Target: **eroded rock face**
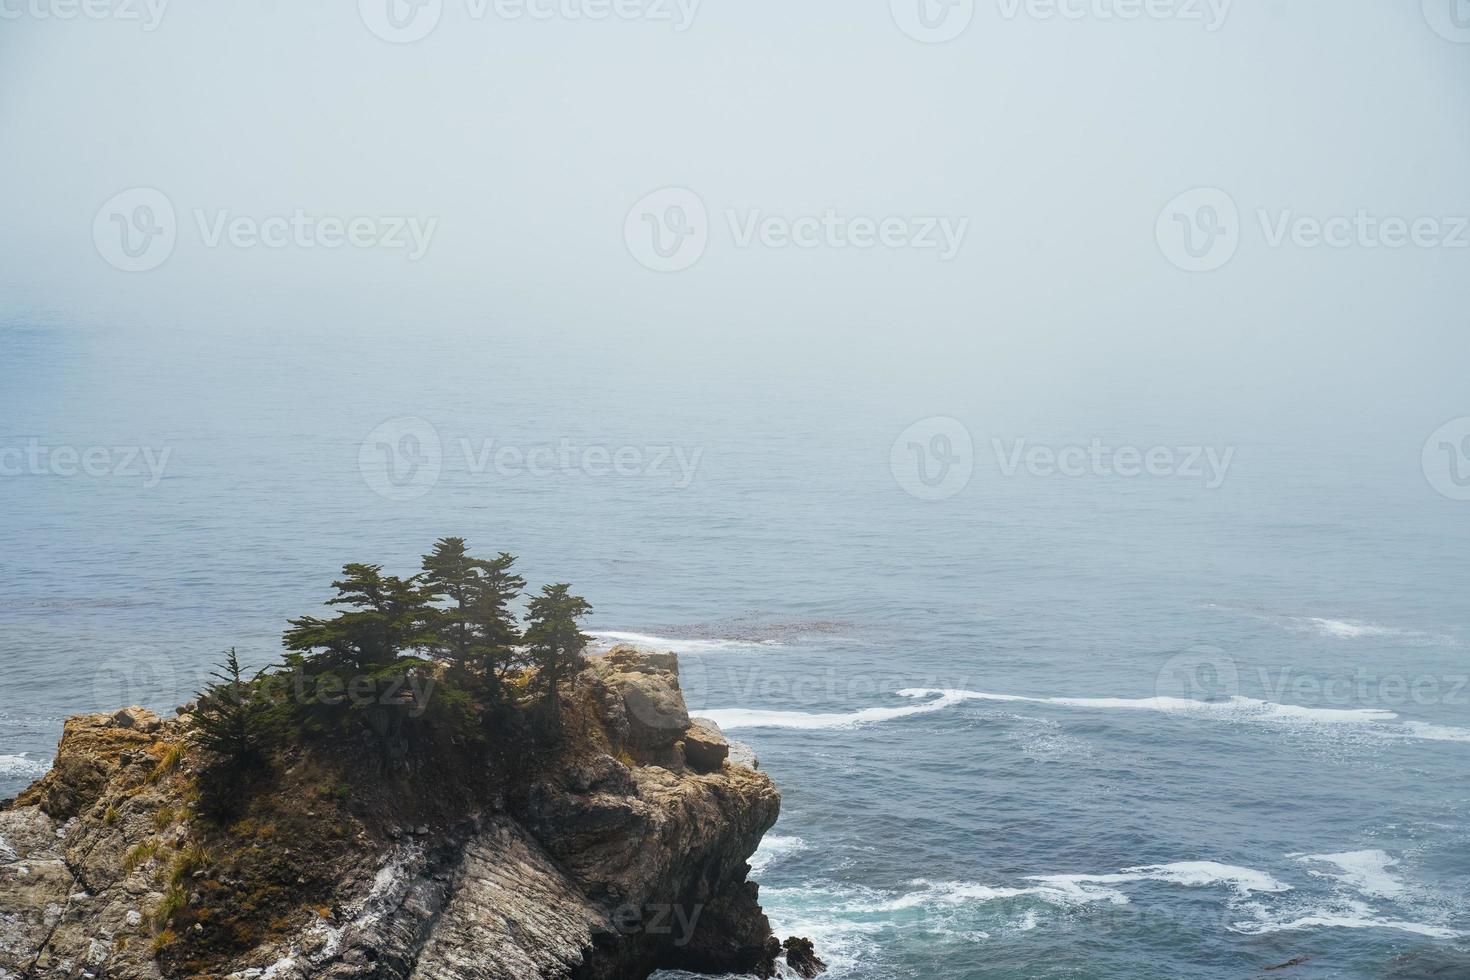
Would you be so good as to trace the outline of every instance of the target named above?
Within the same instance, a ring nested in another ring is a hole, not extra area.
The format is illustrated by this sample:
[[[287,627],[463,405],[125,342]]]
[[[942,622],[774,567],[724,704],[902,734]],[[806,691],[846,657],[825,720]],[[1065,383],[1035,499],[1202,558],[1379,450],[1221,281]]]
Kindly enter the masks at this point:
[[[181,788],[187,781],[159,775],[176,766],[188,719],[163,719],[138,708],[68,720],[54,769],[0,814],[0,978],[219,976],[235,980],[289,980],[312,977],[420,980],[624,980],[662,968],[771,976],[782,950],[761,910],[747,861],[779,814],[779,795],[767,776],[726,760],[728,749],[716,726],[691,726],[679,689],[676,656],[619,648],[590,664],[574,683],[568,704],[590,706],[563,750],[525,784],[443,826],[415,826],[382,842],[344,833],[351,859],[329,878],[330,893],[296,901],[294,870],[271,888],[275,933],[204,968],[184,969],[154,955],[160,943],[191,940],[165,935],[169,902],[200,903],[199,890],[217,886],[217,869],[177,870],[199,837]]]
[[[683,760],[679,744],[690,725],[690,720],[678,681],[678,658],[674,653],[645,653],[629,646],[617,646],[601,657],[592,659],[587,676],[600,690],[603,709],[611,733],[642,761],[675,769],[681,768]]]
[[[62,749],[51,772],[0,813],[0,977],[80,977],[105,975],[124,977],[160,977],[151,957],[152,931],[149,917],[165,897],[139,844],[162,836],[151,815],[173,803],[162,788],[148,780],[164,755],[168,738],[182,738],[182,727],[164,723],[150,711],[129,708],[125,724],[106,714],[77,716],[65,722]]]
[[[68,751],[59,753],[51,773],[18,796],[17,805],[36,803],[55,819],[64,820],[76,815],[96,801],[120,769],[142,764],[151,766],[153,760],[143,758],[143,754],[158,741],[157,735],[162,727],[161,719],[150,711],[135,707],[121,710],[114,715],[98,714],[75,716],[64,722],[62,744]]]

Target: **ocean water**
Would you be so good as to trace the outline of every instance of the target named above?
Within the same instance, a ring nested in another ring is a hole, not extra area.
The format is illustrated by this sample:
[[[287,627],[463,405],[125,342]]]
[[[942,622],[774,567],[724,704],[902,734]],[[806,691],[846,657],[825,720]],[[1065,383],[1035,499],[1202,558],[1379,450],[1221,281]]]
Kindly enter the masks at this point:
[[[943,364],[898,384],[903,363],[799,351],[743,358],[736,342],[672,337],[633,349],[617,336],[540,337],[503,331],[361,336],[341,327],[138,330],[8,322],[1,327],[0,448],[93,451],[92,476],[61,460],[17,462],[0,479],[0,674],[0,795],[11,795],[47,768],[65,715],[137,702],[166,710],[188,697],[227,646],[257,665],[272,661],[287,617],[317,610],[342,562],[375,561],[407,573],[436,536],[461,533],[482,550],[516,552],[531,583],[569,580],[594,603],[597,636],[679,651],[689,705],[753,747],[783,793],[783,816],[752,862],[778,931],[812,937],[836,978],[1241,978],[1298,959],[1275,977],[1372,978],[1470,975],[1470,600],[1466,506],[1436,494],[1420,468],[1420,447],[1435,425],[1299,426],[1251,414],[1123,398],[1109,411],[991,403]],[[990,440],[1025,437],[1049,446],[1079,444],[1233,448],[1227,477],[1006,474]],[[936,455],[909,468],[910,440]],[[957,444],[949,421],[960,420],[974,451]]]

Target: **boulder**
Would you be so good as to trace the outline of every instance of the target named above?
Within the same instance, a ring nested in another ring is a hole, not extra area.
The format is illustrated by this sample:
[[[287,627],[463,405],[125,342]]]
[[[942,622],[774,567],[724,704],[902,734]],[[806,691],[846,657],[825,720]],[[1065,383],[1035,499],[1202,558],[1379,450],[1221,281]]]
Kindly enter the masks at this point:
[[[754,748],[746,743],[736,740],[727,740],[729,747],[729,762],[755,770],[760,768],[759,760]]]
[[[139,706],[131,706],[117,710],[111,717],[112,724],[118,727],[135,730],[145,733],[152,733],[158,731],[161,726],[161,721],[155,713]]]
[[[730,747],[716,723],[709,719],[693,718],[684,736],[684,754],[687,765],[699,772],[716,772],[722,767],[730,752]]]

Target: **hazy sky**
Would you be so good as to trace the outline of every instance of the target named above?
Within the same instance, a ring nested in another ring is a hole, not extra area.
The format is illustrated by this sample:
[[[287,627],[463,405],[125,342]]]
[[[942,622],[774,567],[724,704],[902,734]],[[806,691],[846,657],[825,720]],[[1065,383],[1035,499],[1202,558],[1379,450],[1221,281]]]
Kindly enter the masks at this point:
[[[1183,397],[1219,392],[1306,412],[1323,402],[1359,411],[1412,397],[1424,419],[1462,414],[1470,275],[1470,5],[1454,0],[1030,0],[806,0],[467,0],[193,3],[182,0],[0,0],[0,315],[8,320],[243,330],[316,323],[374,331],[510,324],[588,330],[728,357],[827,356],[873,369],[931,365],[938,386],[986,385],[1027,397],[1157,386]],[[168,247],[128,258],[120,237],[158,231],[168,223]],[[321,219],[359,224],[360,245],[323,246]],[[662,258],[648,247],[654,233],[693,249]],[[135,188],[161,193],[174,213],[169,222]],[[1312,224],[1327,225],[1341,247],[1320,243]]]

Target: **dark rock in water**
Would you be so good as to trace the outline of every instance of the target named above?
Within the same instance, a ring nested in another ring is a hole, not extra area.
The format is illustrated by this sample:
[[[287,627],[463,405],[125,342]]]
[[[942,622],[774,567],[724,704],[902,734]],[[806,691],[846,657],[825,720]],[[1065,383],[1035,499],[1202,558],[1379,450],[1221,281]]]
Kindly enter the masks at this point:
[[[812,942],[807,938],[790,937],[784,943],[786,965],[799,976],[809,980],[827,969],[827,964],[816,955]]]
[[[1306,956],[1298,956],[1287,961],[1276,965],[1264,967],[1262,971],[1267,972],[1277,971],[1305,964],[1310,958]]]
[[[1462,980],[1470,975],[1470,951],[1450,949],[1432,949],[1406,954],[1398,959],[1384,974],[1386,980]]]
[[[716,723],[710,720],[699,718],[693,718],[684,736],[684,754],[688,765],[697,771],[704,772],[716,772],[722,767],[730,752],[730,747]]]
[[[162,720],[139,709],[69,719],[51,772],[0,813],[0,977],[52,978],[90,976],[121,980],[213,976],[234,980],[552,980],[639,980],[662,968],[772,977],[782,949],[759,905],[758,884],[746,880],[748,860],[779,815],[780,795],[766,774],[723,763],[728,748],[714,725],[691,730],[673,657],[622,648],[589,661],[562,699],[565,736],[508,782],[489,786],[477,797],[464,768],[431,778],[396,760],[344,787],[353,760],[324,756],[321,746],[291,746],[251,801],[248,819],[212,824],[194,813],[188,716]],[[793,939],[785,948],[787,963],[798,971],[821,967],[809,942]]]

